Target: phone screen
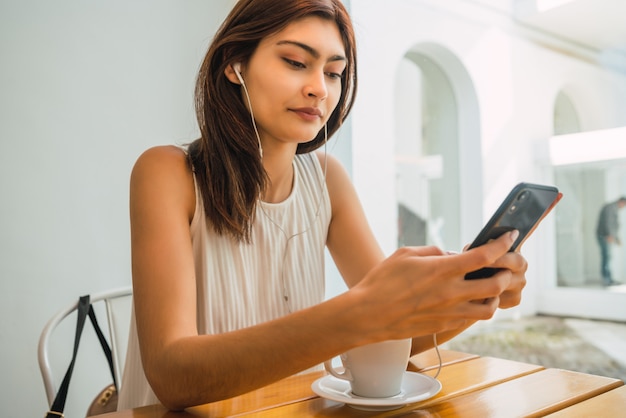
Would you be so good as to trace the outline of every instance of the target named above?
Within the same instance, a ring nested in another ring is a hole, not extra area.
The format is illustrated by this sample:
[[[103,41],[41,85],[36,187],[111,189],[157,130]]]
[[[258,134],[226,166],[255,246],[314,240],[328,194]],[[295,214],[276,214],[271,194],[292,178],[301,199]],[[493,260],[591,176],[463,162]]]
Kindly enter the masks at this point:
[[[542,220],[558,202],[562,196],[556,187],[529,183],[520,183],[513,188],[489,221],[471,244],[468,249],[474,248],[484,244],[491,240],[499,237],[504,233],[515,229],[519,230],[519,236],[512,246],[509,251],[516,251],[530,235]],[[465,279],[473,279],[491,277],[499,270],[495,268],[485,268],[467,274]]]

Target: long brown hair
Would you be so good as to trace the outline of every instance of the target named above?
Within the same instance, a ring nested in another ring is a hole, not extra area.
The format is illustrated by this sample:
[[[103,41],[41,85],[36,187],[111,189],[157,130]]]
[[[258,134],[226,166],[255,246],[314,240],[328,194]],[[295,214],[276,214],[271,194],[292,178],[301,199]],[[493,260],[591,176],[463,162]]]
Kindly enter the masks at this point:
[[[229,235],[239,241],[249,241],[250,231],[259,197],[269,181],[263,166],[253,126],[247,109],[241,98],[239,86],[230,82],[223,73],[227,66],[237,62],[246,63],[262,39],[278,32],[294,21],[313,15],[336,22],[342,38],[348,63],[342,78],[342,89],[339,101],[327,123],[328,135],[334,134],[345,120],[353,104],[357,86],[356,73],[355,38],[351,22],[347,12],[340,0],[239,0],[217,32],[203,62],[197,78],[195,97],[196,111],[201,137],[189,145],[189,159],[196,176],[208,223],[219,235]],[[318,149],[326,141],[323,128],[313,140],[298,145],[296,153],[307,153]]]

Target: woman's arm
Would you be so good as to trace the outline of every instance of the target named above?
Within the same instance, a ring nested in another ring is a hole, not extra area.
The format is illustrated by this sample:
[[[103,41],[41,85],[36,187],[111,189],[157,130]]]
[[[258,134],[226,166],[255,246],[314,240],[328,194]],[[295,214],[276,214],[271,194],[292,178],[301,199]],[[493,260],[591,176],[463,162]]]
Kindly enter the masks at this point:
[[[504,255],[514,239],[507,235],[480,248],[455,256],[442,255],[433,249],[431,255],[414,248],[402,249],[383,261],[377,246],[370,241],[352,243],[353,249],[366,255],[349,259],[351,251],[343,248],[351,239],[339,237],[340,233],[355,232],[354,241],[366,238],[369,228],[358,232],[359,210],[350,212],[347,208],[354,203],[349,190],[343,203],[333,200],[333,217],[329,240],[338,264],[352,286],[349,291],[321,304],[260,325],[218,335],[198,335],[196,324],[196,285],[189,227],[195,205],[193,180],[183,152],[173,147],[158,147],[144,153],[136,163],[131,178],[131,197],[130,201],[133,281],[136,320],[144,370],[156,395],[167,408],[178,409],[231,397],[265,385],[308,368],[358,345],[385,340],[429,335],[458,327],[459,321],[491,318],[496,307],[493,303],[475,304],[473,300],[493,300],[509,287],[512,274],[501,273],[488,280],[464,281],[464,273],[492,264]],[[327,173],[331,184],[337,171],[334,163]],[[335,184],[340,186],[346,181],[341,179]]]
[[[385,256],[371,230],[354,187],[345,169],[334,157],[318,155],[324,164],[323,158],[327,158],[327,176],[326,180],[331,203],[332,216],[327,241],[327,247],[343,279],[350,288],[357,284],[372,268],[384,260]]]

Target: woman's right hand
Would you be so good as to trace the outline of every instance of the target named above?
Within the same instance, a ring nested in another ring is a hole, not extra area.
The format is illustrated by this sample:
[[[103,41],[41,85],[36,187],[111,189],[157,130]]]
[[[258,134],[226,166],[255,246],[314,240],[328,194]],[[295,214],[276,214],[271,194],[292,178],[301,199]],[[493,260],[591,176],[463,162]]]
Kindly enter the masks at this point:
[[[513,274],[510,268],[504,268],[488,279],[474,280],[465,280],[465,273],[499,263],[517,237],[516,230],[480,247],[458,254],[445,253],[437,247],[402,247],[369,272],[362,281],[350,290],[358,300],[355,309],[359,319],[358,327],[363,327],[362,332],[372,338],[372,342],[382,340],[424,336],[465,327],[467,323],[491,318],[500,304],[500,296],[510,288]]]

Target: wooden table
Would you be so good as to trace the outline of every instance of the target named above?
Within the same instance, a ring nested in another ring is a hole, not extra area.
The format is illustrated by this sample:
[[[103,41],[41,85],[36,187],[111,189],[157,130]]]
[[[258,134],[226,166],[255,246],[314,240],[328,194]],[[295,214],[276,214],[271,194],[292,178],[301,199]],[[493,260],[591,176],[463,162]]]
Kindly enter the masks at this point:
[[[438,378],[442,384],[442,390],[433,398],[389,411],[379,412],[368,412],[355,409],[344,404],[317,396],[311,389],[311,384],[325,372],[318,372],[291,377],[252,392],[227,400],[189,408],[184,412],[169,412],[160,404],[98,416],[102,418],[182,418],[253,417],[382,417],[405,418],[432,417],[536,417],[548,415],[552,417],[614,417],[626,415],[626,388],[622,380],[557,369],[546,369],[542,366],[489,357],[482,357],[454,351],[441,350],[444,365]],[[434,375],[438,362],[435,352],[432,350],[410,358],[409,370]]]

